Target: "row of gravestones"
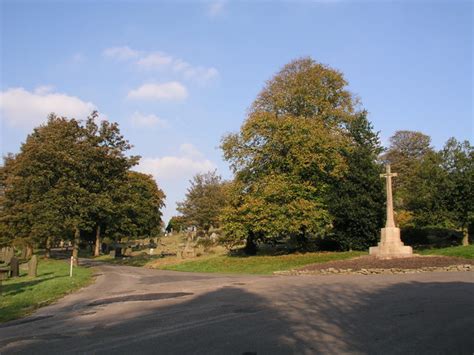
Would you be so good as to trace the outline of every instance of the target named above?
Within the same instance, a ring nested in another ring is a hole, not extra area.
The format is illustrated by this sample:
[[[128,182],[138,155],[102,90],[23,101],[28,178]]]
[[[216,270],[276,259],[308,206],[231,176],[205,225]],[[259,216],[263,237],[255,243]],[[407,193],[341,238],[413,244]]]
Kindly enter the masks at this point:
[[[3,271],[9,271],[7,276],[14,277],[19,277],[19,268],[22,260],[24,260],[23,251],[22,252],[20,259],[15,256],[13,247],[5,247],[0,250],[0,261]],[[37,271],[38,259],[36,255],[33,255],[27,262],[22,264],[27,264],[28,276],[37,277]],[[26,257],[26,251],[25,254]]]

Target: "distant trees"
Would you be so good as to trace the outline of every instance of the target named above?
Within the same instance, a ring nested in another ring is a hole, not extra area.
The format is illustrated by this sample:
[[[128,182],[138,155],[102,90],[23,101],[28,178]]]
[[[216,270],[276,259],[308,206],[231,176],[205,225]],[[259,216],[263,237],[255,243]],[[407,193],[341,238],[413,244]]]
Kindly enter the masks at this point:
[[[131,146],[121,135],[117,124],[102,121],[99,126],[96,122],[98,116],[95,111],[84,123],[51,114],[47,123],[35,129],[22,145],[18,154],[5,157],[4,164],[0,169],[0,180],[2,195],[2,207],[0,211],[0,229],[5,230],[9,240],[22,239],[31,245],[39,243],[48,249],[56,238],[68,238],[74,241],[73,257],[77,260],[81,231],[95,230],[98,242],[103,229],[123,223],[118,201],[129,201],[129,197],[120,199],[119,192],[125,183],[130,181],[130,170],[138,161],[139,157],[125,155]],[[142,215],[144,210],[138,210],[139,203],[134,205],[136,215]],[[159,211],[155,209],[155,213],[156,219],[160,219]],[[161,202],[164,197],[161,191]],[[143,189],[136,193],[143,193]]]
[[[224,190],[224,184],[221,178],[216,171],[211,171],[203,174],[196,174],[190,182],[190,186],[187,191],[184,201],[178,203],[177,210],[181,213],[183,222],[189,226],[195,226],[199,232],[208,233],[210,228],[219,226],[219,220],[221,211],[226,202]]]
[[[464,233],[462,244],[466,246],[469,242],[468,233],[468,226],[474,222],[474,188],[474,151],[472,146],[468,141],[460,142],[453,138],[449,139],[441,151],[435,151],[430,144],[430,137],[419,132],[405,131],[398,131],[391,139],[391,144],[383,158],[393,166],[393,170],[399,173],[395,193],[395,205],[399,224],[403,227],[429,227],[454,228]]]

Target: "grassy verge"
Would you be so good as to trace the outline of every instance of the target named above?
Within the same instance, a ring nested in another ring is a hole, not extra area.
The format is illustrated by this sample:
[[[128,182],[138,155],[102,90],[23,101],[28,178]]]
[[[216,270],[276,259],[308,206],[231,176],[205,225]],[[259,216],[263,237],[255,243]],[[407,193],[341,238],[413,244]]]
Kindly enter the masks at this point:
[[[68,263],[58,260],[46,260],[40,259],[38,265],[38,277],[34,278],[26,276],[24,272],[17,278],[13,278],[2,281],[0,301],[0,322],[11,320],[27,315],[36,309],[51,303],[65,295],[88,284],[92,281],[92,269],[81,267],[75,268],[73,277],[69,278],[69,267]]]
[[[218,256],[204,257],[197,260],[181,261],[175,264],[171,264],[159,265],[161,264],[149,265],[159,269],[179,271],[194,272],[227,273],[250,274],[271,274],[275,271],[282,271],[304,266],[310,264],[351,258],[367,254],[364,252],[329,252],[327,253],[315,253],[295,254],[275,256],[251,256],[247,257],[227,256]]]
[[[113,258],[108,255],[102,255],[98,257],[92,258],[95,260],[103,261],[108,263],[121,265],[132,266],[142,267],[149,263],[162,258],[158,255],[154,256],[143,254],[135,256],[131,257],[123,257]]]
[[[449,256],[466,258],[470,259],[474,259],[474,245],[467,246],[461,246],[451,247],[439,249],[428,249],[417,251],[417,253],[424,255],[434,255]]]

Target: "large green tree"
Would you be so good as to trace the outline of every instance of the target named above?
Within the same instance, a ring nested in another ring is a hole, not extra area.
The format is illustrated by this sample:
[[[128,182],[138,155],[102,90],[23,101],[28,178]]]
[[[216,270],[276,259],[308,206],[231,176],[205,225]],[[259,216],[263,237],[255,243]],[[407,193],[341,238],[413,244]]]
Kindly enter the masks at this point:
[[[299,239],[323,236],[331,232],[331,218],[326,200],[330,189],[330,184],[343,177],[349,168],[347,154],[353,150],[354,143],[350,131],[351,123],[359,117],[358,103],[347,87],[347,83],[340,72],[306,57],[289,63],[267,83],[252,105],[240,132],[224,137],[222,144],[225,159],[229,161],[235,176],[234,187],[241,192],[234,194],[236,198],[228,207],[223,215],[224,229],[229,238],[245,239],[248,250],[254,251],[255,240],[267,240],[284,235]]]
[[[106,121],[101,122],[100,126],[96,124],[97,113],[93,113],[84,123],[51,114],[47,123],[35,129],[22,145],[18,154],[6,158],[2,171],[2,184],[4,192],[1,216],[1,221],[15,238],[21,238],[50,247],[52,238],[73,235],[74,245],[73,255],[76,263],[78,254],[81,230],[90,230],[98,226],[109,211],[110,201],[108,196],[119,184],[129,168],[137,162],[138,157],[128,157],[124,154],[131,147],[120,133],[117,125]]]

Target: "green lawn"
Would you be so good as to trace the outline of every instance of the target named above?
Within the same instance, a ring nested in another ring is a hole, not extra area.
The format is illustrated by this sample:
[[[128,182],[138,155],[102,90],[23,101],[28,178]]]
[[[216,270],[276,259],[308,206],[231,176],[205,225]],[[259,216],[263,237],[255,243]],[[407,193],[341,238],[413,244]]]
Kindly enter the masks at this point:
[[[92,269],[81,267],[75,268],[73,277],[69,278],[69,265],[67,262],[58,260],[47,260],[39,259],[38,266],[38,277],[34,278],[28,277],[23,271],[20,277],[2,281],[0,301],[0,322],[3,322],[25,316],[40,307],[49,304],[63,296],[92,282]]]
[[[252,274],[271,274],[275,271],[289,270],[313,263],[320,263],[335,260],[346,259],[368,254],[364,252],[329,252],[325,253],[315,253],[295,254],[276,256],[251,256],[247,257],[229,256],[219,256],[209,257],[198,260],[181,261],[180,263],[169,265],[156,265],[157,268],[165,270],[196,272],[227,273]]]
[[[470,259],[474,259],[474,245],[467,246],[461,246],[451,247],[439,249],[428,249],[417,251],[417,253],[424,255],[435,255],[450,256],[466,258]]]

